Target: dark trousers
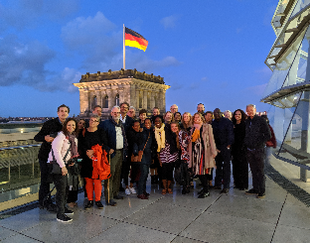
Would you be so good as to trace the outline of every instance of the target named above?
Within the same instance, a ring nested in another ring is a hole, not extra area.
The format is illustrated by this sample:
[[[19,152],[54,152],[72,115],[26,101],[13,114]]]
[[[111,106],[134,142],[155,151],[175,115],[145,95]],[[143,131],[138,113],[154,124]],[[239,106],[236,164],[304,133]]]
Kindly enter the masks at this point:
[[[262,149],[256,149],[251,151],[247,149],[247,160],[250,165],[251,171],[252,172],[253,188],[255,190],[259,193],[265,193],[265,184],[264,165],[264,157],[265,153],[264,148],[260,148]]]
[[[221,152],[217,155],[215,159],[217,168],[216,169],[215,186],[221,186],[221,180],[223,179],[224,188],[229,188],[230,182],[230,176],[231,172],[230,165],[231,154],[230,149],[228,149],[225,147],[224,147],[220,149]]]
[[[246,158],[246,152],[244,151],[239,150],[233,153],[233,155],[232,166],[233,164],[233,171],[234,183],[236,188],[245,189],[249,188],[248,187],[248,164]]]
[[[173,175],[174,163],[162,163],[162,180],[167,180],[172,181],[173,179]]]
[[[47,162],[48,161],[39,160],[40,167],[41,173],[41,182],[39,192],[39,204],[42,206],[47,206],[42,204],[44,204],[44,200],[47,196],[49,193],[50,189],[50,185],[49,178],[50,180],[49,168]],[[47,202],[45,203],[51,203],[51,201]]]
[[[181,162],[182,170],[183,184],[183,188],[189,187],[190,185],[190,175],[188,169],[188,165],[187,161],[183,160]]]
[[[111,176],[109,180],[107,180],[104,181],[104,189],[105,199],[108,200],[108,181],[109,181],[109,190],[111,199],[116,196],[118,195],[119,191],[120,181],[121,171],[123,156],[123,151],[121,150],[116,150],[115,155],[111,160],[110,163],[110,170]]]
[[[198,176],[200,180],[203,187],[203,189],[204,193],[208,193],[209,191],[209,182],[208,175],[200,175]]]
[[[123,163],[122,171],[123,175],[124,182],[125,186],[128,186],[129,184],[129,180],[128,178],[130,170],[131,169],[131,175],[130,183],[134,183],[139,172],[140,167],[140,163],[136,162],[130,162],[130,157],[126,164]]]
[[[57,216],[58,215],[62,214],[65,212],[66,196],[67,181],[67,177],[60,174],[52,174],[52,178],[57,191],[56,194],[56,204],[58,208]]]
[[[142,163],[140,165],[140,172],[141,172],[138,185],[138,195],[144,194],[143,193],[146,189],[146,183],[149,171],[149,169],[150,165]]]

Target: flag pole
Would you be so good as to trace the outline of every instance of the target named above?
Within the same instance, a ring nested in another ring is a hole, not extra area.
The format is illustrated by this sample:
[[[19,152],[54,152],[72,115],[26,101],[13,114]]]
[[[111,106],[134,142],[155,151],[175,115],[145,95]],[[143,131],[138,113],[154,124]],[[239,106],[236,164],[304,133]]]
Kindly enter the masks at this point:
[[[123,23],[123,69],[126,70],[125,65],[125,26]]]

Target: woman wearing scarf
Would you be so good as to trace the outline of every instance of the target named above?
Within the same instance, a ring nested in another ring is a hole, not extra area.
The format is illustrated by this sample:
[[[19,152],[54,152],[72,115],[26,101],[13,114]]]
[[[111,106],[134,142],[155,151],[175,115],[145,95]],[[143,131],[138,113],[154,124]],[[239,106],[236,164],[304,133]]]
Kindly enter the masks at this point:
[[[217,153],[215,142],[214,140],[212,126],[203,122],[203,116],[199,113],[195,113],[193,117],[193,127],[191,130],[192,137],[192,141],[191,145],[189,149],[191,158],[190,157],[190,162],[189,166],[191,169],[194,175],[198,175],[203,187],[199,194],[198,198],[204,198],[210,195],[209,190],[209,181],[208,177],[211,173],[211,169],[215,167],[215,163],[214,158],[216,157]]]
[[[66,198],[67,180],[68,171],[67,167],[75,165],[73,164],[71,159],[75,158],[79,156],[77,149],[77,139],[75,133],[77,124],[73,118],[69,118],[64,122],[62,131],[58,133],[58,134],[52,143],[52,148],[49,154],[48,163],[55,160],[61,169],[61,174],[52,174],[52,178],[57,191],[56,196],[56,202],[58,209],[56,220],[62,222],[69,222],[73,220],[65,214],[73,214],[73,212],[65,207],[66,202]]]
[[[144,123],[144,127],[142,132],[141,135],[142,141],[139,145],[139,155],[143,157],[142,158],[140,164],[140,172],[141,172],[139,180],[138,189],[138,195],[137,197],[141,199],[148,199],[149,193],[146,192],[146,183],[149,171],[149,168],[155,156],[157,156],[157,144],[155,139],[155,135],[153,129],[151,129],[152,124],[150,118],[146,118]]]
[[[93,207],[93,195],[95,191],[95,203],[98,208],[101,209],[103,208],[101,201],[102,186],[100,178],[92,179],[93,169],[93,163],[92,158],[94,154],[92,147],[98,144],[103,147],[104,142],[105,134],[103,130],[98,127],[100,119],[99,115],[91,115],[89,122],[89,127],[85,129],[79,137],[79,150],[81,154],[82,160],[81,174],[83,178],[85,178],[86,183],[85,187],[88,200],[88,203],[83,207],[86,209]]]
[[[170,188],[171,182],[173,179],[173,173],[174,163],[178,158],[178,150],[176,140],[176,134],[171,131],[170,126],[166,126],[162,122],[162,117],[158,115],[155,119],[155,137],[158,146],[157,150],[159,162],[162,169],[162,180],[163,188],[162,193],[164,196],[167,192],[172,194],[172,190]]]

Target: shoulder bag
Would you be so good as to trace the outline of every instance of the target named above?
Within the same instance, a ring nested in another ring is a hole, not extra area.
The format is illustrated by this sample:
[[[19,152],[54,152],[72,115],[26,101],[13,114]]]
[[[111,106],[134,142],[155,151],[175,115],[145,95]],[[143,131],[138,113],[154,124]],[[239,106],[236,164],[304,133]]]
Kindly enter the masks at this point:
[[[54,153],[52,148],[52,153],[53,159],[54,160],[50,161],[50,163],[52,166],[50,174],[62,174],[62,168],[60,168],[59,164],[58,164],[56,159],[55,158]],[[65,161],[66,158],[68,154],[71,147],[71,144],[67,151],[63,159]]]
[[[133,153],[131,156],[131,162],[141,162],[143,154],[143,152],[145,148],[150,137],[150,132],[147,139],[147,140],[144,146],[143,150],[138,152],[138,156],[135,156]]]

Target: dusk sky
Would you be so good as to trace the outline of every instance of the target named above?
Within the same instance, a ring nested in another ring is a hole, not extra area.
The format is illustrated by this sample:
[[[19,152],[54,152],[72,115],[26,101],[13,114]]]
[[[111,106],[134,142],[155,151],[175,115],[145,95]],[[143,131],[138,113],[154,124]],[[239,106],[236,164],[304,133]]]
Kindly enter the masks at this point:
[[[166,105],[167,111],[174,102],[182,113],[186,111],[194,113],[199,102],[205,103],[206,110],[213,110],[217,107],[224,111],[228,109],[233,111],[239,108],[244,109],[246,105],[252,103],[257,105],[259,111],[269,110],[269,106],[260,102],[266,85],[272,73],[264,63],[266,57],[275,39],[275,35],[270,22],[278,2],[277,0],[262,0],[258,1],[248,0],[196,0],[192,1],[180,0],[133,1],[123,0],[0,0],[0,117],[17,116],[56,116],[56,108],[63,103],[71,108],[71,114],[79,115],[79,91],[72,83],[80,82],[81,74],[90,73],[120,70],[123,64],[122,41],[123,24],[146,38],[149,43],[145,52],[135,48],[126,47],[126,68],[161,76],[170,88],[166,94]]]

